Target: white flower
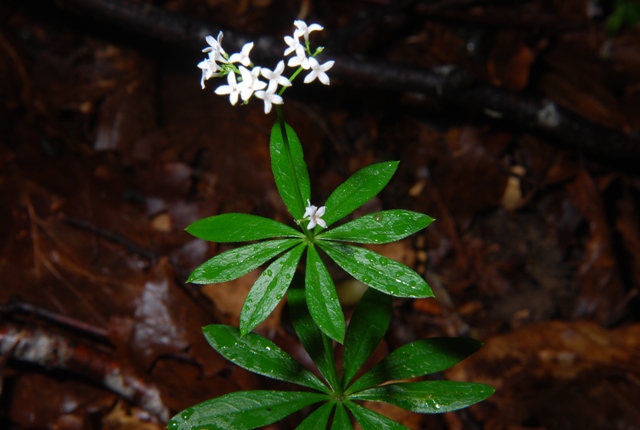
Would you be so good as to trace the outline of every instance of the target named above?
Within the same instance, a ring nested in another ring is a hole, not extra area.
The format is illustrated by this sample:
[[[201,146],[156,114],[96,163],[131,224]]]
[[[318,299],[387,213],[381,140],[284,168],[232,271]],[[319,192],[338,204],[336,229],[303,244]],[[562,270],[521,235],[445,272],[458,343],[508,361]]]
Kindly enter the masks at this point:
[[[287,64],[290,67],[301,67],[306,70],[310,69],[309,60],[306,55],[305,49],[302,45],[298,45],[296,49],[296,56],[290,58]]]
[[[330,69],[334,65],[335,61],[328,61],[321,66],[315,58],[312,57],[308,60],[311,71],[304,79],[304,83],[309,83],[318,78],[320,82],[326,85],[330,85],[330,81],[326,71]]]
[[[298,46],[301,46],[298,37],[285,36],[284,39],[285,43],[289,46],[284,52],[284,56],[290,55],[291,53],[295,52]]]
[[[217,77],[221,75],[217,72],[221,70],[220,66],[217,64],[213,58],[209,57],[198,64],[198,68],[202,69],[201,86],[203,90],[205,87],[204,81],[209,79],[212,77]]]
[[[255,92],[255,96],[260,99],[264,100],[264,111],[266,115],[272,110],[272,104],[283,104],[283,98],[279,95],[275,93],[277,86],[277,81],[270,81],[269,85],[266,91],[260,90]]]
[[[311,24],[309,27],[303,20],[295,20],[294,25],[298,28],[294,32],[294,37],[298,38],[301,36],[303,36],[305,40],[305,43],[309,44],[309,32],[323,30],[323,27],[318,24]]]
[[[226,53],[222,47],[221,42],[223,35],[222,31],[220,31],[216,41],[211,35],[206,36],[205,40],[210,46],[202,50],[202,52],[211,52],[208,58],[212,58],[215,61],[226,62],[225,55],[226,57]]]
[[[273,81],[276,85],[280,85],[286,87],[288,87],[292,85],[288,78],[281,75],[284,70],[284,62],[280,61],[277,65],[273,72],[266,68],[261,68],[261,75],[269,80],[269,87]]]
[[[242,80],[241,84],[241,97],[243,101],[247,101],[255,91],[262,90],[268,86],[265,82],[258,80],[260,74],[261,68],[259,67],[255,67],[250,71],[241,65],[239,68],[241,75]]]
[[[245,44],[242,48],[240,53],[235,53],[230,56],[228,61],[231,63],[239,63],[245,66],[245,67],[249,67],[251,63],[249,56],[249,54],[255,43],[251,42]]]
[[[307,200],[308,206],[307,206],[304,214],[303,219],[309,218],[310,221],[307,227],[308,231],[309,230],[313,229],[317,224],[323,228],[327,228],[327,225],[325,221],[320,218],[325,214],[326,208],[325,206],[318,208],[315,206],[310,204],[310,200]]]
[[[228,85],[223,85],[218,87],[214,92],[219,95],[229,95],[230,104],[234,105],[237,103],[239,94],[243,90],[242,83],[238,84],[236,80],[235,73],[232,72],[227,75]]]

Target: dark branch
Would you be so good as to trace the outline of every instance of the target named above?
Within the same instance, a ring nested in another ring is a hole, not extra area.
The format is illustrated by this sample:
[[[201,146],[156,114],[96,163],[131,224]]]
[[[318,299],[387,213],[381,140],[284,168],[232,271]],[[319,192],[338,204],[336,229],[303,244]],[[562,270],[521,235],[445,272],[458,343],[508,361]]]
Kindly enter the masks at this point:
[[[33,329],[9,323],[0,324],[0,351],[4,357],[17,361],[28,363],[50,369],[56,369],[74,373],[90,379],[100,384],[107,389],[136,404],[163,422],[167,422],[169,417],[169,411],[162,401],[158,388],[149,382],[141,379],[127,369],[122,367],[106,353],[92,347],[74,342],[59,334],[53,333],[40,329]]]
[[[455,110],[473,113],[479,113],[542,133],[592,157],[609,160],[627,165],[640,161],[640,137],[595,125],[548,100],[537,96],[526,96],[479,83],[466,73],[452,68],[447,71],[417,69],[395,64],[375,62],[334,55],[336,63],[331,72],[332,79],[344,85],[419,92],[437,99]],[[173,13],[143,3],[111,0],[58,0],[58,5],[87,17],[108,22],[125,30],[183,49],[193,50],[202,47],[205,34],[216,34],[221,28],[198,19]],[[239,50],[243,44],[251,40],[256,43],[252,52],[256,58],[273,60],[280,58],[284,45],[270,36],[254,36],[223,29],[229,51]],[[331,52],[326,52],[325,57],[331,57]]]

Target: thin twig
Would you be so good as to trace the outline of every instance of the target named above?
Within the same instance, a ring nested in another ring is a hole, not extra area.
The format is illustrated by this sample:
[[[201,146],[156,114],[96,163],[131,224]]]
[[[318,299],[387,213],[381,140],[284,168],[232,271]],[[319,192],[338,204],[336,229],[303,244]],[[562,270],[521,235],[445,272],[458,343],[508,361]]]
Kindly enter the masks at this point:
[[[157,259],[157,255],[154,253],[135,244],[123,236],[109,230],[99,227],[88,221],[81,219],[64,215],[61,220],[65,223],[73,227],[93,233],[97,236],[112,242],[123,246],[132,253],[137,254],[149,261],[152,265]]]
[[[32,315],[44,321],[55,324],[63,328],[71,330],[83,334],[88,335],[97,340],[104,343],[109,343],[108,336],[108,331],[104,329],[73,318],[52,312],[49,310],[34,306],[27,303],[14,301],[7,304],[0,304],[0,314],[7,315],[13,315],[21,313],[25,314]]]
[[[61,220],[69,225],[92,233],[106,240],[122,245],[130,251],[141,256],[146,259],[151,263],[158,261],[161,256],[151,251],[141,247],[133,243],[119,234],[97,226],[85,220],[64,215]],[[196,303],[206,311],[210,315],[217,315],[218,311],[210,298],[203,293],[201,286],[183,282],[188,278],[188,272],[182,267],[176,264],[175,261],[170,261],[179,280],[178,284],[192,299]]]

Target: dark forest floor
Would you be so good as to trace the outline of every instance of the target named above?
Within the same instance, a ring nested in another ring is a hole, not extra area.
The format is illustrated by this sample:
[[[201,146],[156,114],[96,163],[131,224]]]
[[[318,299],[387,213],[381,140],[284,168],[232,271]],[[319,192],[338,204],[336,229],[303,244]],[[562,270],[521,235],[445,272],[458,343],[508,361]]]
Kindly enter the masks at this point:
[[[182,230],[196,219],[227,212],[251,213],[290,222],[271,175],[268,141],[275,114],[264,115],[260,101],[236,107],[211,92],[217,81],[201,91],[198,64],[205,42],[180,26],[179,18],[226,29],[231,45],[239,40],[233,32],[274,37],[278,53],[296,17],[324,25],[325,56],[369,64],[353,71],[336,65],[330,87],[315,85],[286,92],[284,114],[301,138],[310,171],[314,201],[321,202],[355,170],[377,161],[400,160],[400,168],[387,188],[363,210],[403,208],[428,214],[438,220],[416,236],[375,249],[417,270],[434,289],[437,299],[395,300],[393,324],[379,353],[428,336],[471,336],[486,342],[481,351],[447,373],[448,378],[489,383],[498,390],[492,398],[464,411],[424,417],[390,407],[372,406],[412,429],[639,429],[640,425],[640,137],[640,30],[627,27],[609,35],[604,22],[615,11],[613,2],[600,1],[601,13],[590,17],[587,0],[478,1],[186,0],[149,1],[167,20],[161,20],[135,2],[110,2],[115,14],[94,9],[96,0],[10,1],[0,3],[0,351],[0,429],[158,429],[164,406],[172,414],[190,405],[234,390],[281,387],[230,365],[206,344],[200,327],[215,322],[237,325],[240,309],[256,272],[229,283],[198,288],[184,283],[192,269],[227,247],[195,240]],[[281,307],[257,330],[306,363]],[[422,87],[393,72],[409,68],[426,82]],[[340,290],[346,295],[355,283],[336,270]],[[299,414],[271,428],[294,428]],[[160,394],[156,410],[140,398]],[[19,340],[32,348],[21,352],[14,348]]]

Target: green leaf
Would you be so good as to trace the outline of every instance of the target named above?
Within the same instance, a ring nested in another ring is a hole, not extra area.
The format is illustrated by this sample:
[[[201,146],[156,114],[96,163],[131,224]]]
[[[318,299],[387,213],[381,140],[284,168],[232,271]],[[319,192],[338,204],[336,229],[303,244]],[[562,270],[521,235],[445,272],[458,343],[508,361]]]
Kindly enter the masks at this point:
[[[385,402],[418,413],[439,413],[448,412],[464,408],[484,400],[493,394],[495,390],[491,387],[484,384],[439,380],[437,381],[429,381],[406,383],[396,383],[373,388],[363,391],[351,396],[351,399],[370,401]]]
[[[311,315],[316,323],[325,334],[338,342],[342,343],[345,335],[345,322],[343,314],[333,281],[326,267],[314,246],[309,244],[307,254],[305,284],[307,304]]]
[[[357,391],[378,385],[384,382],[395,380],[401,380],[438,372],[446,370],[475,352],[481,347],[482,343],[470,338],[430,338],[406,344],[395,350],[362,376],[346,392],[353,393]]]
[[[294,130],[287,124],[279,120],[273,126],[271,135],[270,150],[273,174],[279,192],[289,211],[296,220],[302,219],[307,205],[307,201],[310,197],[310,182],[301,144]]]
[[[208,241],[221,243],[228,242],[238,242],[258,240],[267,238],[286,237],[305,237],[302,233],[282,223],[266,218],[253,215],[237,213],[228,213],[199,220],[193,223],[186,228],[187,232],[194,236]]]
[[[614,9],[610,16],[606,19],[605,26],[607,30],[611,35],[617,33],[625,28],[632,28],[636,26],[640,20],[640,4],[631,0],[623,0],[621,1],[616,1]]]
[[[248,430],[265,426],[280,420],[294,412],[307,406],[327,399],[327,396],[318,393],[287,391],[242,391],[228,394],[209,400],[186,409],[172,418],[167,425],[168,430]]]
[[[295,430],[309,430],[326,429],[328,425],[329,419],[332,411],[333,411],[335,404],[334,402],[327,402],[317,409],[306,418],[297,426]]]
[[[343,404],[339,402],[336,406],[336,408],[331,429],[332,430],[353,430],[353,427]]]
[[[351,318],[345,339],[343,361],[343,386],[347,386],[360,368],[372,354],[382,339],[388,328],[391,319],[392,303],[391,296],[369,288],[362,297]]]
[[[314,321],[309,312],[306,301],[306,291],[302,288],[293,287],[289,289],[287,296],[287,300],[290,310],[290,314],[294,328],[304,348],[318,368],[320,372],[327,381],[334,392],[338,391],[339,387],[339,383],[333,354],[333,350],[331,340],[322,332]]]
[[[203,332],[207,340],[214,349],[224,357],[235,364],[254,373],[304,386],[328,393],[327,387],[312,373],[306,369],[271,341],[254,333],[249,333],[243,336],[239,333],[239,328],[217,324],[204,327]]]
[[[238,278],[249,272],[279,254],[301,242],[301,239],[284,239],[280,240],[274,240],[248,245],[230,250],[222,253],[204,263],[192,272],[187,282],[199,284],[209,284],[230,281]]]
[[[292,280],[294,274],[297,268],[298,263],[306,245],[307,244],[301,243],[269,265],[267,269],[261,274],[252,287],[244,303],[240,316],[240,330],[243,335],[249,332],[266,319],[283,297]]]
[[[355,278],[369,286],[392,296],[414,298],[433,297],[432,291],[422,277],[406,266],[372,251],[358,247],[345,244],[326,241],[318,241],[317,244],[341,267]]]
[[[376,412],[363,407],[355,403],[349,401],[344,403],[349,409],[361,426],[363,430],[409,430],[408,428]]]
[[[370,244],[380,244],[393,242],[404,238],[428,226],[434,219],[426,215],[415,212],[403,210],[390,210],[363,216],[345,224],[317,235],[318,239],[345,241],[352,242]]]
[[[395,161],[391,161],[372,165],[364,168],[355,173],[342,184],[330,195],[325,204],[326,210],[323,220],[329,225],[343,218],[364,204],[379,193],[389,181],[395,172],[399,162]]]

